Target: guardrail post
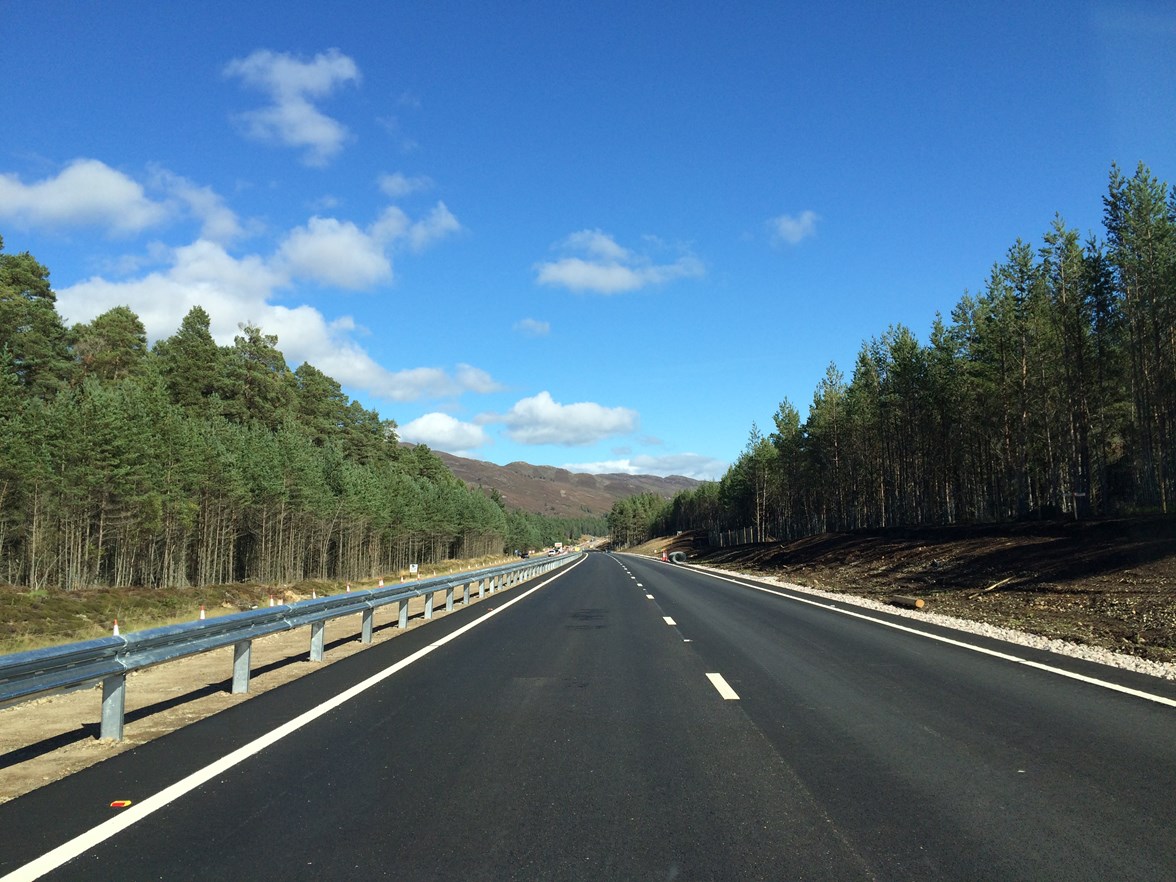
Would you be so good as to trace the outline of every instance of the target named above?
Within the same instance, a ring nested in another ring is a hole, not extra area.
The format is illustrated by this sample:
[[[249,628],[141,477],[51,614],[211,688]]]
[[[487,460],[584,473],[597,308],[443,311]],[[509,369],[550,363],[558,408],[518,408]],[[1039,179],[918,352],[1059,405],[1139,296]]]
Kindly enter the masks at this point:
[[[248,693],[251,667],[251,639],[234,643],[233,677],[231,691],[234,694]]]
[[[471,571],[461,583],[435,579],[423,585],[403,586],[399,593],[385,592],[346,601],[311,600],[303,610],[289,607],[240,614],[240,621],[224,621],[225,628],[213,629],[203,622],[168,626],[131,638],[106,638],[69,647],[67,653],[34,651],[32,662],[22,658],[18,666],[18,692],[11,692],[10,668],[0,659],[0,694],[6,702],[12,697],[33,693],[102,682],[101,739],[120,740],[124,738],[126,674],[142,667],[233,645],[232,693],[239,694],[249,692],[252,641],[262,635],[311,625],[309,660],[321,663],[325,652],[325,625],[331,618],[362,613],[361,641],[372,642],[375,609],[394,602],[398,603],[398,628],[407,630],[410,597],[424,596],[425,619],[433,618],[437,593],[445,586],[447,611],[454,608],[457,584],[462,586],[463,603],[469,604],[475,582],[479,598],[520,584],[540,573],[546,573],[563,565],[567,559],[537,559],[486,569],[475,580]]]
[[[123,740],[125,703],[126,673],[105,678],[102,682],[102,696],[100,738],[118,741]]]
[[[325,621],[311,622],[311,639],[309,660],[313,662],[319,662],[323,660],[324,643]]]

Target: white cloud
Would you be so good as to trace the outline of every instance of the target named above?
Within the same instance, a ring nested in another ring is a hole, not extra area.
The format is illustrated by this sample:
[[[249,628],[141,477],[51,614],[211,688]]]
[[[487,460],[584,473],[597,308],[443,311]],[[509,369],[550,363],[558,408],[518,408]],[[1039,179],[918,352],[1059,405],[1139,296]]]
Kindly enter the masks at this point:
[[[370,228],[369,233],[374,239],[390,244],[404,240],[412,252],[418,252],[449,234],[459,232],[462,228],[460,223],[443,202],[438,202],[426,217],[416,221],[411,221],[407,214],[397,206],[387,206]]]
[[[426,398],[438,398],[454,396],[460,393],[461,389],[458,383],[442,368],[422,367],[398,371],[389,375],[386,382],[373,387],[373,391],[385,398],[396,401],[411,401]]]
[[[660,476],[678,475],[699,480],[719,480],[729,465],[721,460],[690,453],[657,456],[640,455],[635,457],[586,463],[565,464],[561,466],[569,471],[596,474],[642,474]]]
[[[551,328],[549,322],[538,320],[531,318],[525,318],[515,323],[514,328],[517,331],[525,335],[534,337],[545,336],[550,333]]]
[[[261,320],[268,299],[285,277],[273,271],[262,258],[253,255],[240,259],[230,256],[221,245],[205,240],[199,240],[193,244],[172,250],[168,256],[169,268],[127,281],[112,282],[98,276],[58,290],[58,309],[67,323],[88,321],[116,306],[127,305],[142,319],[150,340],[168,336],[175,331],[184,315],[195,305],[203,306],[213,318],[212,334],[222,343],[231,343],[239,321]]]
[[[621,407],[608,408],[595,403],[585,402],[566,405],[555,402],[546,390],[536,395],[516,402],[505,415],[486,414],[478,418],[479,423],[503,423],[507,428],[507,435],[515,442],[525,444],[552,444],[572,446],[589,444],[610,436],[626,434],[635,430],[640,422],[636,411]]]
[[[310,201],[308,204],[309,209],[317,213],[338,208],[341,204],[339,198],[330,194],[326,194]]]
[[[612,262],[628,262],[632,260],[632,253],[618,244],[609,236],[598,230],[584,230],[572,234],[564,240],[564,246],[573,249],[585,251],[593,257],[599,259]]]
[[[393,267],[385,249],[402,242],[415,252],[461,228],[460,223],[440,201],[425,218],[414,222],[397,206],[388,206],[366,231],[349,221],[317,216],[310,218],[306,225],[292,230],[281,244],[276,257],[277,263],[293,276],[352,290],[360,290],[393,280]]]
[[[410,246],[414,252],[418,252],[434,242],[439,240],[452,233],[458,232],[462,229],[460,224],[444,203],[439,201],[430,213],[423,219],[412,224],[408,231],[408,238]]]
[[[774,244],[784,243],[790,245],[796,245],[805,239],[816,235],[816,226],[819,216],[811,210],[806,210],[797,215],[781,215],[767,221]]]
[[[411,225],[409,217],[403,210],[396,206],[389,206],[381,212],[379,217],[369,228],[370,235],[381,242],[390,243],[406,235]]]
[[[28,226],[63,227],[98,226],[121,234],[136,233],[170,220],[173,212],[167,205],[151,200],[137,181],[97,160],[80,158],[70,163],[56,176],[26,185],[16,175],[0,174],[0,219]]]
[[[279,248],[278,258],[294,275],[353,290],[364,289],[392,279],[392,265],[384,253],[379,237],[365,233],[352,223],[317,216],[310,218],[306,226],[292,230]]]
[[[128,233],[187,216],[199,221],[202,234],[188,246],[172,247],[153,241],[142,252],[104,259],[102,273],[58,290],[58,309],[66,323],[86,322],[116,306],[127,305],[142,319],[151,342],[172,335],[191,307],[199,305],[209,312],[213,337],[223,345],[231,344],[241,322],[253,323],[278,336],[280,347],[292,366],[308,360],[345,385],[394,402],[498,391],[501,387],[488,373],[469,365],[458,365],[452,372],[433,367],[390,371],[375,362],[353,337],[359,330],[348,315],[331,321],[312,306],[281,306],[273,301],[299,280],[310,280],[338,288],[364,289],[392,280],[391,248],[419,249],[461,227],[443,203],[415,222],[398,207],[389,206],[366,231],[350,221],[316,216],[282,236],[273,253],[238,256],[229,252],[227,243],[251,232],[216,192],[158,166],[150,169],[146,186],[162,197],[152,201],[143,185],[95,160],[77,160],[55,177],[28,185],[11,175],[0,175],[0,217],[51,226],[93,224]]]
[[[447,414],[435,412],[426,414],[397,429],[399,436],[403,440],[458,454],[488,445],[491,441],[484,429],[477,425],[462,422]]]
[[[202,187],[183,177],[160,167],[154,167],[151,174],[152,183],[166,192],[173,198],[183,204],[189,214],[201,222],[201,238],[217,242],[229,242],[242,236],[246,232],[236,214],[225,203],[223,198],[209,187]]]
[[[462,390],[474,392],[480,394],[487,394],[500,391],[504,388],[485,371],[464,363],[458,365],[456,369],[456,380]]]
[[[399,199],[416,192],[427,190],[432,187],[433,183],[428,177],[422,176],[407,177],[403,173],[397,172],[395,173],[381,175],[378,180],[378,186],[383,193],[393,199]]]
[[[557,246],[569,254],[562,258],[536,264],[538,284],[561,286],[574,291],[586,291],[604,294],[615,294],[667,283],[682,278],[701,277],[706,269],[700,260],[688,253],[669,263],[656,264],[650,256],[634,252],[621,246],[610,236],[599,230],[582,230],[567,237]]]
[[[275,142],[297,148],[307,148],[303,159],[308,165],[323,166],[338,153],[349,136],[347,127],[318,110],[312,100],[326,97],[343,84],[360,81],[360,73],[354,61],[336,49],[331,49],[307,62],[286,53],[258,50],[245,58],[232,60],[224,68],[224,75],[241,79],[245,84],[268,94],[273,104],[240,114],[239,118],[247,135],[258,140]]]
[[[222,345],[231,344],[241,322],[252,323],[279,337],[279,347],[292,367],[307,360],[348,388],[363,390],[385,400],[401,402],[446,397],[498,388],[498,384],[485,372],[468,365],[459,365],[453,374],[431,367],[391,371],[378,364],[352,337],[357,325],[347,316],[331,321],[312,306],[286,307],[272,302],[276,293],[290,283],[290,271],[285,259],[256,256],[232,257],[220,243],[200,240],[163,254],[167,267],[134,279],[114,282],[97,276],[58,290],[58,309],[67,324],[88,321],[116,306],[127,305],[142,319],[150,342],[172,335],[188,311],[198,304],[210,314],[212,336]]]

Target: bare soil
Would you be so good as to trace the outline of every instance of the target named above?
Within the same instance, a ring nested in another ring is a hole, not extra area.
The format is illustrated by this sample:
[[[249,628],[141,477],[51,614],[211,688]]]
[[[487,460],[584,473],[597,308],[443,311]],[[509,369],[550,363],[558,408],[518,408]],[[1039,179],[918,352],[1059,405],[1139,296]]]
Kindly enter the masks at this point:
[[[1176,518],[1155,516],[1126,519],[866,531],[827,534],[797,540],[717,549],[698,546],[698,534],[684,534],[656,543],[657,550],[684,550],[692,562],[774,577],[796,584],[884,601],[896,595],[923,598],[929,611],[1116,651],[1153,661],[1176,662]]]

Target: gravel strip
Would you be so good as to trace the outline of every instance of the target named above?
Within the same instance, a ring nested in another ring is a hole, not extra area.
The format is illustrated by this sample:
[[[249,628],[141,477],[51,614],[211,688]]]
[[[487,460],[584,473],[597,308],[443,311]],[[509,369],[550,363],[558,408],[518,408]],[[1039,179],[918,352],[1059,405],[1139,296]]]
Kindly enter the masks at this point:
[[[1101,648],[1053,638],[1048,638],[1004,627],[918,610],[910,610],[851,594],[824,591],[794,584],[772,577],[691,564],[695,568],[711,572],[735,576],[865,608],[923,621],[969,633],[980,635],[1034,648],[1170,680],[1176,680],[1176,663],[1151,661]]]

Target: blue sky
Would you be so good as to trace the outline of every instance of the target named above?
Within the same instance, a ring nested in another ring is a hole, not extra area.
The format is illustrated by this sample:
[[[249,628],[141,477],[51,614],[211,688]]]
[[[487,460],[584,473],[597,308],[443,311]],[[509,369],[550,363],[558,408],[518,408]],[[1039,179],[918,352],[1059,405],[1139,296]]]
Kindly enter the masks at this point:
[[[753,420],[765,429],[785,397],[804,413],[830,361],[848,375],[862,342],[901,322],[925,339],[936,311],[948,314],[966,290],[975,291],[1018,236],[1038,245],[1056,211],[1081,232],[1101,232],[1101,200],[1112,160],[1130,172],[1142,160],[1163,180],[1176,178],[1176,9],[1168,2],[785,3],[231,2],[176,3],[0,0],[0,233],[9,252],[30,251],[50,268],[61,312],[71,324],[124,304],[142,317],[152,341],[172,334],[193,304],[207,309],[217,341],[228,344],[244,321],[275,334],[292,368],[307,360],[340,381],[349,394],[397,422],[404,439],[499,463],[522,460],[583,470],[719,477],[744,446]]]

